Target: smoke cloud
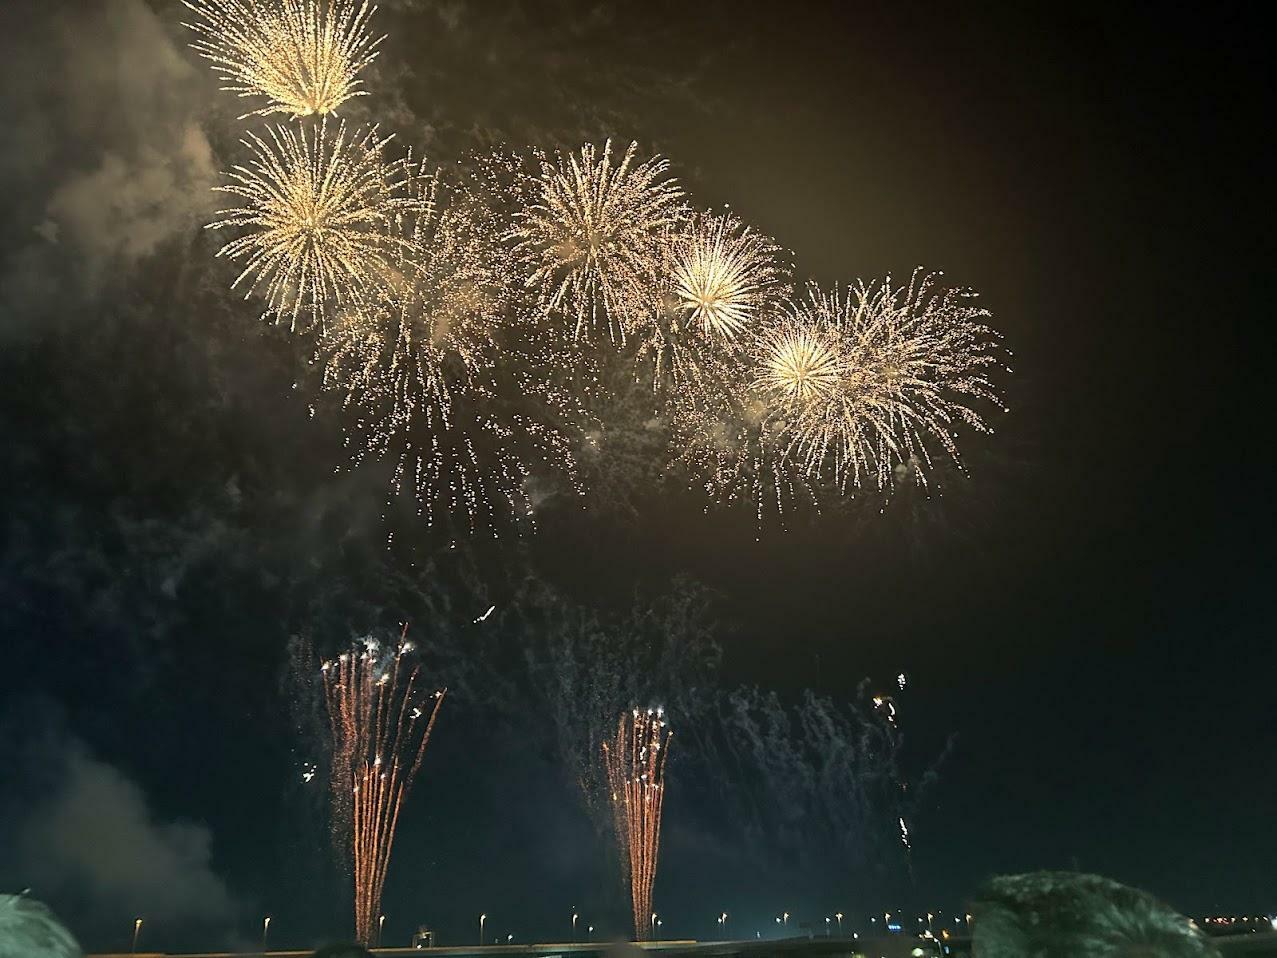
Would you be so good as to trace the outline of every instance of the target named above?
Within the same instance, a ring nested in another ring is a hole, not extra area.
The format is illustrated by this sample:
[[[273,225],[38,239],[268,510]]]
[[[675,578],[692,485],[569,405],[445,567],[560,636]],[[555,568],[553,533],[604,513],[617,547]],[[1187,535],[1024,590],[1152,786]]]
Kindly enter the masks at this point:
[[[51,904],[84,942],[114,942],[139,914],[158,928],[228,928],[236,911],[231,894],[211,866],[212,834],[206,826],[186,821],[166,820],[157,815],[140,786],[118,768],[92,755],[85,745],[72,737],[60,737],[26,753],[18,765],[23,786],[18,794],[7,796],[0,832],[0,885],[16,890],[30,888],[35,896]]]
[[[157,17],[141,0],[117,0],[107,4],[10,5],[0,18],[6,36],[12,38],[0,88],[0,108],[6,118],[7,149],[0,155],[0,176],[7,185],[0,206],[8,230],[0,240],[0,333],[30,332],[32,322],[98,295],[106,284],[131,274],[169,238],[192,231],[212,202],[217,163],[200,122],[210,103],[209,77],[197,70]]]

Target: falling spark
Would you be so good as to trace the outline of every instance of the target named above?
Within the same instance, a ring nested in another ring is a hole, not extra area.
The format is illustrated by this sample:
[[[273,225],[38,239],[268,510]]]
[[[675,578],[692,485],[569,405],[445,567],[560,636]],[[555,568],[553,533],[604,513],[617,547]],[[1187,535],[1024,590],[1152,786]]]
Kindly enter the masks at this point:
[[[492,605],[480,616],[474,620],[476,624],[486,621],[495,609],[495,605]]]
[[[656,873],[665,785],[664,772],[672,734],[667,727],[662,710],[634,710],[620,716],[615,737],[602,743],[602,757],[606,772],[616,837],[626,875],[630,883],[636,940],[646,940],[651,937],[652,891]]]
[[[788,429],[791,416],[784,404],[778,402],[751,379],[748,365],[729,359],[712,363],[696,387],[677,390],[670,395],[667,407],[671,435],[670,450],[673,463],[712,504],[751,503],[760,529],[768,512],[784,515],[796,501],[818,506],[817,491],[802,465],[791,453]]]
[[[502,336],[518,319],[510,264],[488,210],[464,190],[442,191],[436,179],[419,170],[413,177],[416,216],[386,274],[388,278],[376,301],[340,311],[326,328],[319,347],[324,386],[340,395],[343,405],[357,414],[348,442],[355,467],[372,458],[393,461],[391,494],[406,493],[416,499],[418,513],[431,525],[440,516],[464,520],[471,532],[484,527],[496,532],[502,518],[531,519],[533,504],[527,490],[534,465],[544,464],[574,480],[569,440],[550,420],[507,410],[499,397],[512,391],[556,409],[550,385]],[[517,365],[514,384],[497,389],[498,359],[507,368]]]
[[[221,88],[242,98],[265,99],[267,104],[240,117],[284,113],[294,117],[330,113],[353,97],[366,95],[358,75],[376,56],[383,37],[374,38],[368,29],[370,17],[377,7],[355,0],[182,0],[198,19],[184,24],[198,35],[190,47],[213,64],[213,69],[226,85]]]
[[[637,143],[631,143],[618,163],[614,161],[610,139],[599,153],[593,144],[583,146],[579,154],[559,155],[557,164],[543,162],[536,200],[519,213],[510,235],[527,269],[526,287],[537,291],[544,311],[561,315],[574,325],[574,337],[588,337],[602,325],[615,342],[624,342],[627,317],[643,307],[642,285],[637,281],[660,251],[663,231],[683,220],[682,191],[674,179],[668,177],[668,162],[658,156],[637,164]]]
[[[356,937],[367,946],[371,944],[402,804],[418,774],[446,689],[425,696],[418,686],[420,666],[404,662],[403,646],[385,654],[375,642],[368,641],[361,650],[344,653],[321,667],[332,738],[332,790],[335,823],[347,827],[353,879]]]
[[[417,172],[410,160],[388,161],[383,154],[390,137],[378,137],[375,127],[351,136],[342,122],[331,135],[326,121],[306,128],[269,127],[267,140],[252,133],[243,142],[254,156],[248,165],[236,165],[227,175],[229,182],[215,189],[239,197],[244,205],[220,211],[211,229],[235,228],[242,234],[224,245],[217,254],[244,265],[231,288],[247,282],[246,298],[259,288],[267,302],[265,314],[281,321],[285,316],[294,330],[303,314],[320,325],[328,309],[359,309],[375,299],[390,272],[391,261],[412,241],[402,232],[405,219],[424,212],[428,194],[417,187]]]

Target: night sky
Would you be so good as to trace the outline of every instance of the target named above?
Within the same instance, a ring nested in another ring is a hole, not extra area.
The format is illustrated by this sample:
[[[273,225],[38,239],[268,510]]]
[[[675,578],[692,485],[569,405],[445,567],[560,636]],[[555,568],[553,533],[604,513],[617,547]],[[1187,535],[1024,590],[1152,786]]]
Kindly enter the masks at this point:
[[[159,0],[6,4],[0,20],[3,47],[0,270],[0,626],[6,666],[0,674],[0,887],[49,899],[92,949],[126,946],[135,915],[146,915],[151,946],[192,948],[255,940],[268,913],[274,941],[304,947],[343,930],[346,913],[322,818],[323,790],[300,776],[318,750],[292,668],[297,636],[324,648],[408,620],[426,643],[464,657],[482,628],[472,621],[531,575],[575,607],[614,617],[696,582],[707,591],[724,687],[758,686],[794,702],[807,690],[842,701],[909,676],[899,700],[905,764],[916,777],[945,754],[911,821],[912,878],[828,848],[793,852],[718,815],[714,788],[673,766],[656,902],[667,936],[709,937],[722,910],[750,937],[784,910],[817,925],[834,912],[957,910],[985,877],[1032,868],[1081,868],[1149,889],[1188,914],[1276,908],[1271,607],[1270,399],[1266,348],[1272,263],[1259,261],[1261,193],[1250,179],[1261,128],[1258,28],[1224,13],[1142,15],[1099,8],[692,4],[383,0],[375,22],[389,36],[348,119],[373,120],[444,164],[493,144],[572,148],[610,136],[665,155],[699,204],[730,207],[793,253],[799,278],[905,277],[920,263],[979,291],[1013,355],[995,435],[965,443],[967,474],[950,476],[939,499],[908,492],[757,528],[750,510],[711,509],[686,490],[632,476],[626,504],[548,499],[531,534],[457,540],[385,505],[386,468],[346,469],[339,420],[318,414],[305,348],[226,289],[234,274],[202,227],[218,201],[210,191],[248,122],[186,45],[180,5]],[[491,933],[524,941],[565,937],[573,907],[602,929],[623,930],[625,913],[596,835],[536,714],[496,691],[447,702],[397,842],[384,905],[388,945],[429,923],[445,944],[474,940],[481,911]],[[491,626],[523,641],[505,607]]]

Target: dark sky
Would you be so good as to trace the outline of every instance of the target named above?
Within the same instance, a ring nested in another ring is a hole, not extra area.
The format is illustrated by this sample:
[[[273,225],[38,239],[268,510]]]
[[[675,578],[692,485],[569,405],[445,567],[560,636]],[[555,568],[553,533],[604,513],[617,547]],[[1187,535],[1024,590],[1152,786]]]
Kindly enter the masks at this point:
[[[913,825],[914,882],[876,886],[834,855],[806,864],[799,882],[767,846],[734,848],[729,828],[700,833],[695,799],[672,800],[657,901],[671,935],[706,936],[724,908],[748,931],[786,909],[805,920],[892,907],[955,909],[990,874],[1041,867],[1090,869],[1151,890],[1188,913],[1274,908],[1273,613],[1263,591],[1272,574],[1267,331],[1271,264],[1260,260],[1262,195],[1252,178],[1261,127],[1258,27],[1218,12],[1144,13],[1083,5],[1043,8],[724,4],[404,3],[376,13],[389,38],[353,119],[373,117],[446,163],[470,147],[500,142],[574,147],[584,138],[635,138],[668,156],[698,202],[731,207],[794,253],[799,275],[834,282],[930,267],[980,291],[1015,358],[995,436],[968,444],[968,472],[935,501],[902,494],[880,516],[874,502],[757,531],[749,512],[702,512],[688,495],[642,489],[634,517],[550,503],[532,537],[462,547],[486,596],[520,562],[575,601],[609,613],[686,575],[712,589],[725,682],[850,698],[861,678],[911,677],[901,710],[912,763],[954,746]],[[315,795],[299,787],[300,764],[315,748],[293,729],[287,648],[290,635],[347,636],[403,619],[445,632],[484,610],[458,591],[447,623],[422,619],[428,596],[448,595],[448,542],[408,526],[387,550],[382,472],[344,472],[338,424],[309,412],[304,350],[224,289],[232,275],[204,232],[212,185],[246,124],[183,43],[178,5],[125,0],[101,5],[11,4],[3,14],[5,146],[0,147],[0,425],[4,438],[0,548],[0,704],[7,748],[0,888],[42,887],[94,948],[126,944],[134,913],[154,914],[156,946],[251,940],[268,912],[280,941],[305,945],[342,926]],[[616,922],[591,829],[549,752],[501,711],[461,706],[445,713],[400,837],[386,898],[388,941],[427,921],[449,942],[468,940],[481,910],[496,934],[561,936],[573,906]]]

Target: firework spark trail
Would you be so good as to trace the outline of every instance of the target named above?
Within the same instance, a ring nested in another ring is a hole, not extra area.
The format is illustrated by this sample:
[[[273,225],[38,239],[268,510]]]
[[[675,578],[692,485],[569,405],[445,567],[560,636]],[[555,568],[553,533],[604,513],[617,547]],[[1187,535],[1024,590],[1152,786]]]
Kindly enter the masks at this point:
[[[922,794],[934,783],[945,754],[933,757],[916,775],[906,772],[904,741],[895,704],[889,695],[874,694],[867,679],[849,701],[837,701],[806,690],[798,701],[785,704],[777,694],[746,686],[706,699],[707,708],[683,735],[683,759],[703,763],[702,775],[719,786],[723,809],[744,831],[748,842],[764,841],[786,849],[804,872],[833,857],[854,872],[866,872],[866,865],[896,862],[904,875],[910,871],[914,827],[912,819]]]
[[[619,163],[614,161],[610,139],[599,154],[593,144],[585,144],[578,155],[559,155],[557,164],[543,161],[537,200],[519,213],[509,235],[527,268],[526,287],[537,292],[544,311],[560,313],[573,323],[575,337],[589,336],[603,325],[614,342],[624,342],[626,318],[643,307],[642,298],[636,296],[636,278],[659,251],[661,232],[686,218],[681,189],[668,175],[668,162],[658,156],[636,164],[637,143],[630,143]]]
[[[617,842],[630,884],[636,940],[646,940],[651,937],[652,892],[658,860],[661,820],[665,787],[664,772],[672,734],[668,729],[661,709],[643,711],[635,709],[619,718],[615,737],[602,743],[602,757],[607,773]]]
[[[214,70],[226,85],[221,88],[242,98],[265,98],[268,104],[239,117],[285,113],[294,117],[330,113],[352,97],[367,95],[357,75],[377,56],[382,37],[374,38],[368,29],[369,19],[377,7],[355,0],[182,0],[198,19],[184,24],[199,37],[190,45],[198,54],[212,63]]]
[[[788,408],[759,387],[750,374],[751,366],[731,358],[714,363],[697,388],[672,392],[666,407],[670,425],[670,455],[673,466],[687,475],[690,482],[716,504],[752,503],[759,529],[770,509],[780,516],[797,500],[818,506],[817,489],[799,459],[792,454],[788,430],[792,416]]]
[[[279,320],[286,316],[294,330],[303,312],[321,326],[329,308],[358,308],[374,300],[392,272],[390,262],[412,243],[405,221],[426,211],[430,194],[417,186],[421,173],[408,157],[388,162],[383,154],[390,137],[379,137],[374,126],[360,135],[348,135],[344,121],[331,136],[326,121],[313,125],[308,136],[305,128],[269,127],[267,140],[251,133],[243,143],[254,156],[248,165],[235,165],[227,175],[229,182],[215,189],[241,198],[243,206],[220,211],[210,229],[234,228],[243,232],[220,249],[217,255],[244,264],[231,288],[249,280],[245,298],[260,288],[267,302],[265,314]]]
[[[352,863],[356,938],[371,945],[402,805],[419,770],[446,690],[435,691],[425,701],[417,687],[420,665],[405,666],[404,658],[413,648],[406,640],[406,627],[398,645],[385,656],[377,642],[368,639],[361,650],[352,650],[321,666],[332,739],[334,821],[349,824],[349,846]]]

